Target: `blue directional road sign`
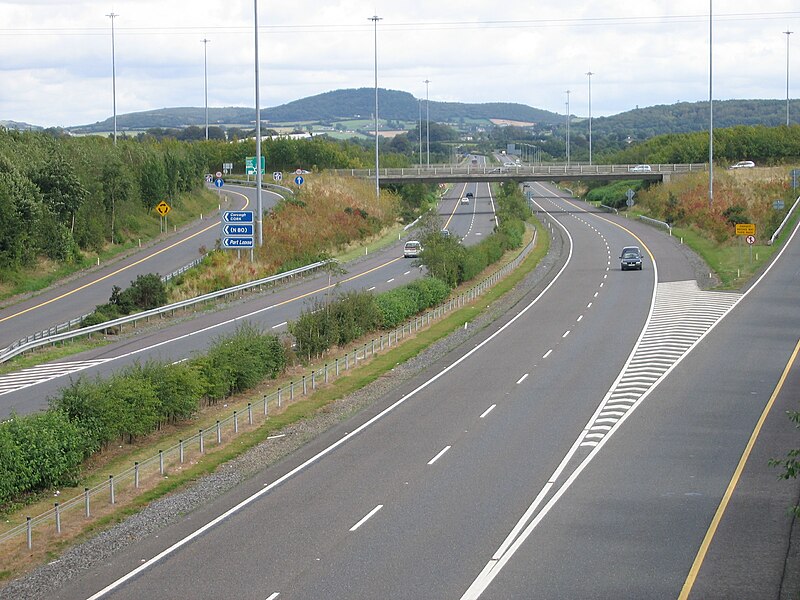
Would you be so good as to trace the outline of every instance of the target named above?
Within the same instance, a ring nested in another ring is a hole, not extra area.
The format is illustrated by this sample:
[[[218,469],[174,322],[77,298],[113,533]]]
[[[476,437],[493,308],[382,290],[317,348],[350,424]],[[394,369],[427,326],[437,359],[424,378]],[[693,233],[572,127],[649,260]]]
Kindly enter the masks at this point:
[[[297,175],[294,180],[295,184],[299,186],[303,184],[304,183],[304,179],[301,175]]]
[[[253,211],[224,211],[222,217],[224,223],[254,223],[253,215],[254,215]]]
[[[226,224],[222,227],[224,236],[252,236],[254,232],[254,228],[252,224]]]
[[[226,237],[222,239],[222,246],[225,248],[254,248],[254,241],[253,237]]]
[[[223,187],[224,183],[224,182],[221,178],[217,178],[214,182],[215,186],[219,188]]]

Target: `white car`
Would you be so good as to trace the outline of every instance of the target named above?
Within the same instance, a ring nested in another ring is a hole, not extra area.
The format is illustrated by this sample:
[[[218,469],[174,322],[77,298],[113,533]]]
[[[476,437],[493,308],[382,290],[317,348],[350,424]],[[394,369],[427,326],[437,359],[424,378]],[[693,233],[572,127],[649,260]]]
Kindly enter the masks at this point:
[[[469,197],[465,196],[464,195],[461,199],[461,204],[466,204],[467,206],[470,202],[470,201]]]
[[[641,164],[634,166],[628,168],[629,172],[651,172],[652,170],[650,165],[646,164]]]
[[[418,241],[413,240],[405,243],[403,253],[405,258],[418,258],[423,249],[421,243]]]
[[[755,166],[754,162],[749,160],[743,160],[745,161],[740,161],[730,166],[730,169],[749,168],[754,168]]]

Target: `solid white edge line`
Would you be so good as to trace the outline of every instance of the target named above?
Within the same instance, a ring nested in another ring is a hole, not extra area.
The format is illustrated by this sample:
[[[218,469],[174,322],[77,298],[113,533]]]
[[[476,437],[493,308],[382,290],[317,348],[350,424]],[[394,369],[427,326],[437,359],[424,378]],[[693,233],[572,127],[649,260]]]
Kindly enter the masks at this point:
[[[285,325],[287,325],[287,323],[285,320],[284,322],[277,324],[273,326],[272,325],[272,329],[276,329]]]
[[[275,600],[280,595],[279,592],[275,592],[265,599],[268,600]]]
[[[449,445],[447,445],[436,455],[429,461],[428,461],[427,465],[432,465],[452,447]]]
[[[373,516],[381,509],[383,508],[383,504],[379,504],[374,508],[366,515],[359,521],[349,529],[350,532],[354,532]]]
[[[529,373],[525,373],[524,375],[519,378],[516,382],[517,385],[521,384],[529,375]]]
[[[86,600],[97,600],[160,561],[262,496],[327,455],[400,406],[408,400],[465,361],[510,327],[541,299],[559,279],[571,262],[573,251],[573,239],[564,225],[557,221],[556,222],[565,232],[569,245],[567,259],[554,277],[535,298],[495,332],[461,357],[427,380],[345,436],[319,452],[268,485],[215,518],[123,576],[112,582]],[[263,309],[250,314],[267,310]],[[543,209],[537,202],[533,202]]]
[[[480,416],[479,418],[482,419],[486,417],[496,406],[496,404],[493,404],[487,408]]]

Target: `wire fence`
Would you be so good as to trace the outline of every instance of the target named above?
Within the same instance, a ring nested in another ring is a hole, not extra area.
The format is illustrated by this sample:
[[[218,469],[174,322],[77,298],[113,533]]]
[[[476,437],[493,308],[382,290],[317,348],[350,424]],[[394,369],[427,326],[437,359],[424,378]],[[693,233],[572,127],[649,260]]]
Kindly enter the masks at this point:
[[[85,487],[83,493],[62,502],[55,502],[52,509],[12,525],[0,535],[0,544],[12,545],[15,541],[19,550],[34,548],[34,532],[45,541],[53,536],[61,536],[69,530],[78,531],[91,519],[96,519],[113,511],[115,505],[146,490],[165,478],[172,472],[177,472],[240,433],[255,428],[269,418],[270,413],[328,383],[366,360],[392,348],[403,340],[478,298],[516,268],[527,257],[537,241],[535,235],[532,241],[510,262],[474,286],[408,322],[361,345],[339,357],[264,396],[260,401],[241,404],[226,417],[169,447],[116,474],[110,474],[106,480],[91,487]],[[64,525],[68,513],[69,523]]]

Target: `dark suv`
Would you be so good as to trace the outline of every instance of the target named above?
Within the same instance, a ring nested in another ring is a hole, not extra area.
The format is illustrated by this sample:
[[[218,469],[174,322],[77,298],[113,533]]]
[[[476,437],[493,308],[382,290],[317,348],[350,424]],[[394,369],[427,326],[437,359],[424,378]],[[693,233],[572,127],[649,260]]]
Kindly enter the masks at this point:
[[[642,255],[639,248],[636,246],[623,247],[620,257],[620,264],[621,270],[635,269],[640,271],[642,268]]]

